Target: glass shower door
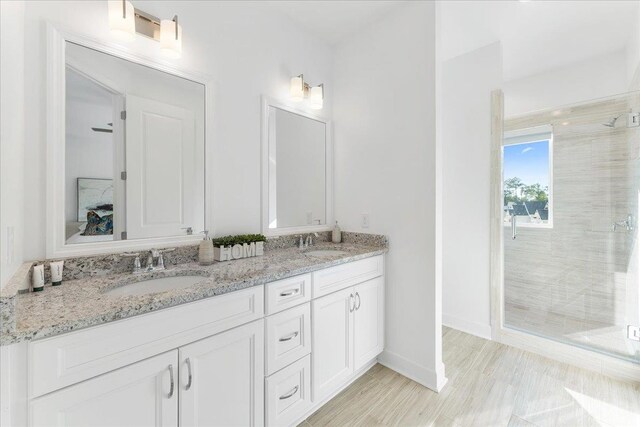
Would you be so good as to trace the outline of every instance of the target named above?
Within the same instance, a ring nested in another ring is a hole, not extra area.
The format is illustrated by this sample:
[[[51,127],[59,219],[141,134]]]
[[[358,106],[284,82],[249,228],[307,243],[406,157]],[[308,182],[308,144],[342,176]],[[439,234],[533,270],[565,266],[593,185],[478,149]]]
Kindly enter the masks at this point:
[[[504,323],[506,327],[583,347],[640,363],[640,341],[632,339],[635,328],[640,326],[640,248],[638,240],[638,206],[640,195],[640,128],[638,124],[640,109],[640,91],[581,103],[576,105],[505,118],[503,146]]]

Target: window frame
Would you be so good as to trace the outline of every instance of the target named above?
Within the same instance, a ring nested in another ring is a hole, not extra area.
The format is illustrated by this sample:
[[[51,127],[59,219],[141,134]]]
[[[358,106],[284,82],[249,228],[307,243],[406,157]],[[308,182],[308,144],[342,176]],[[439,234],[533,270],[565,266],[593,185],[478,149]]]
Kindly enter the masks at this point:
[[[548,218],[547,223],[517,223],[518,227],[537,229],[553,229],[554,209],[554,205],[553,201],[554,197],[553,183],[554,179],[553,174],[553,153],[554,135],[552,125],[545,125],[536,127],[504,132],[501,148],[502,166],[501,177],[501,184],[503,223],[503,227],[510,227],[510,224],[504,224],[504,184],[505,180],[504,171],[504,162],[505,164],[504,149],[507,146],[522,145],[545,141],[548,141],[548,166],[549,174],[548,197]]]

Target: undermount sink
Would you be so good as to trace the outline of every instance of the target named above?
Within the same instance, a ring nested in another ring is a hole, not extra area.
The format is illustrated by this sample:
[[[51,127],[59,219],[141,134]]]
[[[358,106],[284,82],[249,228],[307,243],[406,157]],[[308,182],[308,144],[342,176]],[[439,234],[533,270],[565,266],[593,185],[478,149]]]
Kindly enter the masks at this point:
[[[348,253],[347,252],[339,250],[331,249],[324,249],[322,250],[313,250],[305,252],[306,255],[321,257],[338,256],[345,255]]]
[[[142,295],[152,293],[162,292],[172,290],[186,288],[204,280],[206,277],[194,275],[187,275],[185,276],[175,276],[149,279],[134,283],[124,285],[107,291],[106,294],[113,296],[125,296]]]

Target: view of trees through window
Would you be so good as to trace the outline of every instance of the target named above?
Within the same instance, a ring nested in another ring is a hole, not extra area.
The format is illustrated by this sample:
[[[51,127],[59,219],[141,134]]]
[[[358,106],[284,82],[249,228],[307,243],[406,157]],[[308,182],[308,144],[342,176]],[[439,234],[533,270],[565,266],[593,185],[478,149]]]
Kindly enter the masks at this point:
[[[504,201],[506,206],[509,202],[537,201],[546,203],[549,199],[549,140],[503,146],[504,148]]]
[[[516,216],[520,224],[541,225],[549,224],[550,212],[550,140],[542,140],[522,143],[508,144],[503,146],[504,195],[505,223],[511,223],[511,218]]]

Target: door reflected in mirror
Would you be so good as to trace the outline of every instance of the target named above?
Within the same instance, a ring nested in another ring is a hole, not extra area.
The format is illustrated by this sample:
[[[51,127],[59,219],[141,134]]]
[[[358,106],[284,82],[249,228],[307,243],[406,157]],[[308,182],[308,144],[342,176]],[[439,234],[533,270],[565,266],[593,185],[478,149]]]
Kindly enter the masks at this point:
[[[322,226],[327,224],[327,126],[325,122],[273,106],[268,106],[268,229],[272,230],[308,226]]]
[[[205,140],[204,136],[205,86],[199,83],[70,42],[65,42],[65,57],[66,110],[65,119],[65,243],[70,244],[135,239],[178,236],[187,234],[187,230],[204,230],[205,206]]]

